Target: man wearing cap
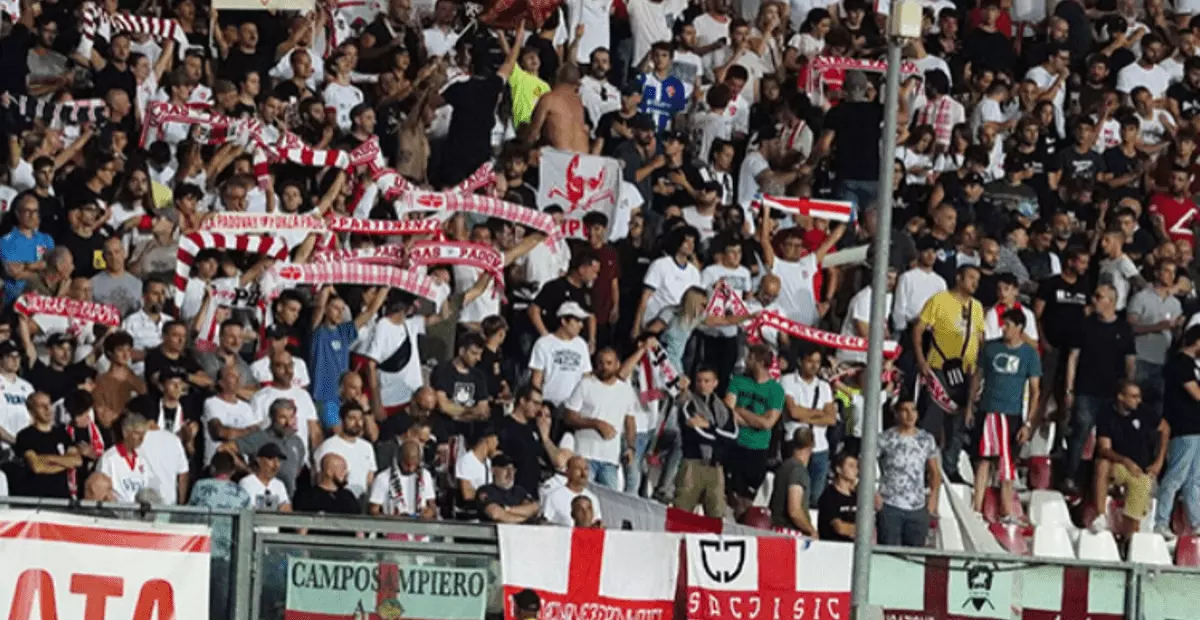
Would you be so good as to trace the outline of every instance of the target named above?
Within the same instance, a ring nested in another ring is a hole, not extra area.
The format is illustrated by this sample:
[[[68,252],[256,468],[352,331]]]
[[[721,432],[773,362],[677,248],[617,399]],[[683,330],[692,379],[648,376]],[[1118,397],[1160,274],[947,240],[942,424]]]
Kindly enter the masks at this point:
[[[3,399],[0,403],[0,451],[4,451],[15,442],[16,435],[31,423],[25,401],[36,391],[30,383],[17,375],[22,362],[17,344],[11,340],[0,341],[0,395]]]
[[[539,596],[534,590],[526,588],[516,593],[512,596],[516,620],[540,620],[541,601]]]
[[[540,337],[534,344],[529,364],[532,373],[530,383],[543,393],[544,400],[555,406],[564,404],[581,379],[592,372],[587,343],[579,335],[585,323],[591,315],[577,303],[569,301],[561,305],[556,315],[559,320],[559,326],[555,331]]]
[[[639,113],[628,122],[631,137],[617,147],[611,156],[623,161],[623,174],[624,180],[637,186],[642,198],[653,196],[651,178],[654,172],[666,165],[666,157],[658,152],[658,145],[656,137],[656,126],[653,119],[645,113]]]
[[[654,192],[652,205],[656,211],[663,211],[671,205],[683,207],[694,203],[697,187],[701,182],[701,177],[689,160],[687,154],[687,136],[681,131],[669,131],[662,134],[661,143],[666,162],[652,174],[651,181]]]
[[[808,164],[814,168],[833,151],[837,153],[833,168],[838,184],[837,194],[840,198],[853,201],[858,212],[873,208],[878,192],[879,156],[882,139],[883,107],[880,102],[868,100],[869,81],[861,71],[847,71],[843,85],[841,101],[827,113],[821,137]]]
[[[621,144],[634,139],[632,123],[639,114],[642,92],[636,83],[627,83],[621,87],[617,108],[602,115],[595,122],[595,140],[592,146],[592,153],[611,157],[616,156],[617,149]]]
[[[477,502],[481,509],[480,515],[482,520],[495,523],[525,523],[537,515],[540,507],[525,488],[515,485],[515,466],[512,458],[504,454],[498,454],[491,459],[493,481],[479,488],[476,492]]]
[[[251,434],[240,437],[221,446],[220,451],[234,455],[238,469],[249,471],[246,463],[264,447],[269,444],[276,445],[285,458],[280,461],[276,476],[282,482],[290,497],[295,494],[296,481],[305,462],[306,454],[304,444],[297,435],[295,429],[296,407],[294,402],[288,399],[280,398],[271,403],[269,414],[269,426]]]
[[[257,450],[252,473],[239,480],[239,485],[250,496],[252,504],[256,510],[274,512],[292,512],[290,496],[286,488],[278,476],[281,464],[288,458],[278,444],[266,443]]]
[[[26,361],[28,366],[24,374],[35,389],[49,394],[52,402],[57,402],[75,389],[89,378],[95,375],[95,371],[85,361],[73,362],[74,342],[66,333],[52,333],[46,341],[46,348],[48,363],[42,361],[30,335],[30,321],[27,317],[19,316],[19,333]]]
[[[684,207],[681,212],[685,222],[699,232],[701,245],[707,248],[709,242],[715,235],[714,219],[721,199],[722,191],[721,183],[714,181],[704,181],[696,188],[695,205]],[[681,176],[685,182],[686,178]]]

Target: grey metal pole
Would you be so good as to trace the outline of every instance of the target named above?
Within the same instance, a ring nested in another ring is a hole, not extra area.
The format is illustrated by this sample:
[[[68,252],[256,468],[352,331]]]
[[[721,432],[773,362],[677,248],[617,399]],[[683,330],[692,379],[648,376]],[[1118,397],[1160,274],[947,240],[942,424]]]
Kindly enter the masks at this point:
[[[870,563],[875,527],[875,498],[878,433],[881,404],[882,347],[884,340],[884,326],[888,314],[886,306],[887,280],[892,223],[892,192],[901,66],[901,40],[890,35],[888,42],[883,138],[878,189],[875,248],[872,266],[871,304],[860,459],[860,478],[858,487],[854,560],[852,579],[852,618],[863,620],[868,598]],[[893,3],[890,16],[897,15],[897,3]]]

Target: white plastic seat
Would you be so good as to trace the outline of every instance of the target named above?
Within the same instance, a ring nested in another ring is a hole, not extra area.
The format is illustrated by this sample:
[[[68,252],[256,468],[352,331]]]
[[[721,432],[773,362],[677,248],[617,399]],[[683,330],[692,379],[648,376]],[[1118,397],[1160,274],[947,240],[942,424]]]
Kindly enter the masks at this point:
[[[1035,527],[1033,542],[1033,555],[1037,557],[1071,559],[1076,558],[1070,537],[1066,528],[1054,525],[1047,525]]]
[[[1031,496],[1029,508],[1029,516],[1032,523],[1036,526],[1058,526],[1065,529],[1073,527],[1067,505],[1061,493],[1051,490],[1034,490]]]
[[[1103,531],[1094,534],[1089,531],[1085,530],[1081,532],[1078,544],[1078,557],[1082,560],[1105,561],[1120,562],[1121,560],[1116,542],[1111,532]]]
[[[1165,540],[1159,534],[1138,532],[1134,534],[1131,540],[1128,560],[1131,562],[1152,565],[1169,566],[1174,564]]]

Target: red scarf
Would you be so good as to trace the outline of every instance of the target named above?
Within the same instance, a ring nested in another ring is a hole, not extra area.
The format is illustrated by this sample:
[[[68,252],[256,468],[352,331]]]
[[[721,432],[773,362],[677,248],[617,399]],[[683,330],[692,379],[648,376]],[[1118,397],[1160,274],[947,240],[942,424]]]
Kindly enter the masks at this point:
[[[89,415],[88,424],[88,430],[90,437],[90,445],[96,455],[101,455],[104,451],[105,447],[99,430],[93,419]],[[76,468],[69,468],[67,472],[69,491],[72,497],[78,497],[77,474]],[[73,443],[76,443],[76,436],[77,430],[73,423],[67,427],[67,433]]]
[[[138,456],[136,450],[131,451],[126,447],[124,443],[120,443],[115,446],[116,451],[125,461],[131,472],[136,472],[137,468]]]

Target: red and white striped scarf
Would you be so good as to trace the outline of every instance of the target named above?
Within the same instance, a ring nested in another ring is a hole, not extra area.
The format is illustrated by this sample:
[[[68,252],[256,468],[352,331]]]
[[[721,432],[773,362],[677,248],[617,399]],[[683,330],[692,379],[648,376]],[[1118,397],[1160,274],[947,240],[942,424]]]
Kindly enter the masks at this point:
[[[852,202],[848,201],[817,199],[805,197],[785,197],[764,195],[759,199],[752,201],[751,206],[755,211],[761,209],[764,205],[772,209],[795,215],[800,215],[840,222],[851,222],[854,218],[854,206]]]
[[[381,264],[397,266],[407,266],[407,252],[405,246],[395,245],[385,245],[363,248],[335,250],[331,250],[315,253],[311,258],[311,262],[315,264],[334,262],[349,262],[373,264]]]
[[[383,286],[400,289],[437,303],[441,301],[436,283],[430,278],[412,271],[386,265],[359,263],[340,263],[327,262],[311,264],[278,264],[266,273],[263,280],[267,298],[274,298],[283,290],[301,284],[320,286],[331,284],[348,284],[368,286]]]
[[[177,307],[182,307],[185,292],[191,277],[191,270],[196,255],[202,249],[210,249],[239,251],[256,254],[280,260],[286,259],[288,250],[286,243],[283,239],[265,236],[217,232],[195,232],[180,239],[177,255],[177,262],[174,283],[176,287],[175,301]]]
[[[229,132],[230,123],[227,117],[211,113],[209,105],[205,103],[189,104],[172,104],[165,102],[150,102],[147,107],[138,146],[144,148],[149,144],[159,140],[162,126],[171,122],[189,125],[200,125],[207,128],[205,143],[212,144],[222,143]]]
[[[944,95],[936,99],[931,100],[920,110],[917,120],[918,125],[928,124],[933,127],[937,144],[948,145],[951,140],[953,128],[953,119],[950,114],[955,102],[950,96]]]
[[[449,241],[416,241],[409,250],[409,259],[412,267],[420,267],[437,264],[463,265],[479,269],[492,275],[497,291],[503,288],[504,282],[503,274],[504,262],[503,254],[494,247],[480,243]]]
[[[417,211],[430,211],[469,212],[505,220],[544,233],[547,238],[546,243],[553,248],[561,234],[560,229],[551,216],[522,205],[501,200],[493,197],[474,194],[462,194],[451,192],[428,192],[413,190],[406,193],[397,202],[400,212]]]
[[[50,297],[31,293],[27,293],[20,296],[14,304],[13,310],[25,316],[31,316],[41,314],[64,317],[97,323],[113,327],[120,326],[121,319],[119,310],[113,305],[84,301],[63,297]]]
[[[441,229],[441,222],[432,219],[416,220],[384,220],[356,218],[347,216],[331,216],[323,218],[315,215],[303,214],[227,212],[210,215],[202,224],[201,231],[216,231],[241,234],[267,234],[285,230],[322,233],[328,232],[367,235],[380,235],[395,236],[437,234]]]
[[[495,176],[492,163],[489,161],[484,164],[467,178],[461,182],[450,191],[465,194],[471,194],[480,189],[490,186],[495,180]]]
[[[104,442],[98,427],[90,416],[88,420],[89,444],[97,457],[105,452]],[[72,497],[79,497],[77,479],[77,468],[72,467],[67,469],[67,480],[70,493]],[[67,432],[70,439],[73,443],[77,443],[76,438],[77,430],[73,422],[67,425]]]
[[[773,328],[790,336],[811,342],[826,347],[842,350],[861,352],[866,352],[868,348],[868,339],[857,336],[837,334],[806,325],[790,319],[772,310],[761,312],[749,327],[748,331],[760,333],[764,327]],[[883,343],[883,356],[889,359],[895,358],[900,352],[900,345],[895,341],[888,340]]]
[[[938,377],[934,374],[926,375],[918,374],[917,379],[917,386],[918,392],[923,386],[926,393],[934,402],[939,408],[948,413],[953,413],[957,411],[958,405],[950,396],[948,392]]]
[[[76,50],[82,57],[87,58],[91,56],[96,35],[109,41],[114,33],[129,32],[135,34],[150,34],[155,40],[174,39],[177,46],[177,54],[181,58],[190,45],[187,35],[177,20],[120,13],[108,14],[104,9],[92,2],[84,2],[82,10],[81,39]]]
[[[665,351],[659,344],[647,350],[636,367],[635,380],[640,401],[645,404],[658,400],[666,396],[673,398],[679,395],[679,374],[670,361]]]

